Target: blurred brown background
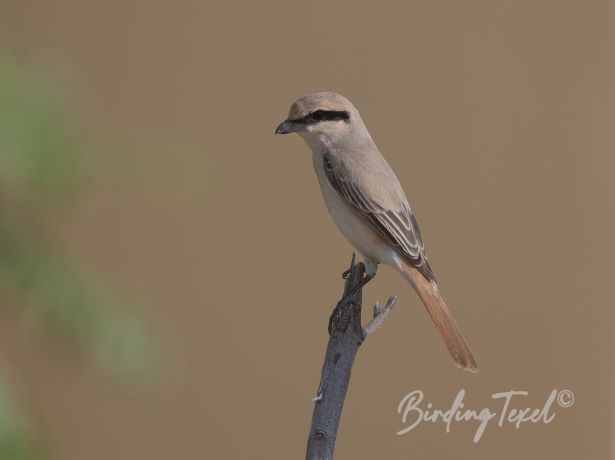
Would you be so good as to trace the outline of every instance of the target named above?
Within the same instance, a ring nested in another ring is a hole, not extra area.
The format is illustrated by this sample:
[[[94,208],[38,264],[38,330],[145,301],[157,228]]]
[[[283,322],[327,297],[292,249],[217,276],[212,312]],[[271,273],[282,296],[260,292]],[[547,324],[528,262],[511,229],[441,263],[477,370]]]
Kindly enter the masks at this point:
[[[298,137],[272,136],[294,98],[313,90],[335,90],[356,104],[380,148],[397,173],[415,210],[442,290],[477,355],[482,372],[475,376],[455,369],[414,293],[388,268],[365,291],[366,306],[395,292],[401,297],[390,322],[362,346],[355,366],[336,447],[337,458],[560,458],[612,458],[613,402],[613,192],[615,97],[615,5],[609,1],[331,2],[172,2],[134,0],[98,2],[8,0],[1,5],[0,37],[9,53],[28,65],[63,69],[75,106],[105,173],[85,186],[75,207],[57,218],[57,237],[63,249],[137,300],[160,338],[165,362],[157,378],[127,385],[60,345],[34,334],[10,308],[0,308],[0,351],[19,396],[33,417],[36,431],[57,459],[302,458],[327,337],[327,318],[342,289],[340,276],[353,252],[328,218],[316,183],[308,149]],[[552,388],[573,390],[576,402],[548,425],[489,426],[480,444],[472,444],[475,423],[454,424],[449,435],[442,424],[425,424],[401,438],[397,404],[410,390],[421,389],[435,407],[446,408],[463,387],[468,408],[497,407],[489,395],[510,389],[530,391],[519,406],[541,407]]]

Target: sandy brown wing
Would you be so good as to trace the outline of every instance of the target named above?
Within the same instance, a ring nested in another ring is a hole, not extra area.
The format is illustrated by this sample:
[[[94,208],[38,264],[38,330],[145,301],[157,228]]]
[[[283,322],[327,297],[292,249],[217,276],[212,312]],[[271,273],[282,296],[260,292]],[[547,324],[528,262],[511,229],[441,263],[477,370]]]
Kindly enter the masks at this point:
[[[373,198],[362,182],[351,180],[350,175],[342,163],[329,153],[324,153],[323,158],[323,166],[328,179],[333,187],[359,214],[363,218],[374,227],[381,236],[387,241],[408,261],[429,279],[434,281],[435,277],[427,259],[424,246],[418,225],[407,202],[403,202],[399,210],[390,210]]]

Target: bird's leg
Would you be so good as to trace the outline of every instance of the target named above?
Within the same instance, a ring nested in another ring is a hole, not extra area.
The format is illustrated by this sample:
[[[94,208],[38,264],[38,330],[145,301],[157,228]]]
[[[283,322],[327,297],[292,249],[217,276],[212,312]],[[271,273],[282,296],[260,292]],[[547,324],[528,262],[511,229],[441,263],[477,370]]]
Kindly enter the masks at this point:
[[[378,263],[366,256],[364,256],[364,263],[366,275],[362,278],[358,285],[347,294],[338,304],[339,305],[343,304],[347,302],[361,289],[370,281],[375,277],[378,271]],[[345,279],[349,273],[349,270],[342,275],[342,276],[346,275]]]
[[[339,301],[330,316],[328,330],[331,332],[333,320],[341,307],[350,301],[354,295],[358,292],[370,281],[375,277],[378,271],[378,264],[368,257],[364,256],[365,275],[355,287]],[[342,277],[346,280],[350,274],[351,269],[344,271]]]
[[[359,291],[370,281],[374,278],[374,275],[368,275],[366,274],[355,287],[338,302],[338,306],[346,303]]]
[[[351,300],[354,295],[365,286],[368,282],[374,278],[374,276],[368,275],[366,274],[355,287],[338,302],[336,306],[333,310],[329,319],[328,330],[331,334],[333,322],[340,309]]]

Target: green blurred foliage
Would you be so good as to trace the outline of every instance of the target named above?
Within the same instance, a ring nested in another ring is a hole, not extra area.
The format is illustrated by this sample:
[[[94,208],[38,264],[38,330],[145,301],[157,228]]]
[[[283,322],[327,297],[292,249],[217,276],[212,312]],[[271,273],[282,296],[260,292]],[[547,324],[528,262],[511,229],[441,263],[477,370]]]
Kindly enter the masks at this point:
[[[60,255],[23,229],[18,233],[4,222],[0,222],[0,287],[15,294],[19,299],[16,304],[22,307],[48,331],[71,339],[78,345],[95,354],[105,364],[113,370],[129,376],[149,371],[153,363],[153,345],[144,325],[130,308],[93,278],[79,273]]]
[[[0,375],[0,459],[5,460],[34,460],[43,458],[39,445],[32,435],[29,423],[24,414],[16,405],[14,396],[7,387],[3,383]]]
[[[27,194],[38,194],[55,193],[66,190],[76,177],[77,160],[77,149],[69,130],[66,113],[59,97],[41,81],[12,63],[7,56],[0,54],[0,173],[4,182],[11,187]]]
[[[152,370],[155,363],[154,343],[140,318],[95,277],[83,273],[54,246],[48,221],[78,193],[87,159],[87,155],[59,91],[53,85],[53,79],[27,71],[0,51],[0,291],[17,308],[22,308],[29,318],[35,318],[45,331],[55,333],[72,341],[81,352],[91,353],[112,370],[126,376],[140,376]],[[4,385],[0,381],[0,459],[26,459],[32,450],[24,419],[11,404]]]

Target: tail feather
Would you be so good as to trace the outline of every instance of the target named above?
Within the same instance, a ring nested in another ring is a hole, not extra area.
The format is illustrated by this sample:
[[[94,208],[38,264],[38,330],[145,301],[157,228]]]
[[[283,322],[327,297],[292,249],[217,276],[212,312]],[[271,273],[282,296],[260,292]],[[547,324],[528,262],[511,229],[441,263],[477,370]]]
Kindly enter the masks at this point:
[[[434,281],[428,279],[415,268],[407,265],[403,267],[404,275],[413,286],[418,294],[437,330],[443,339],[447,348],[457,367],[473,372],[478,372],[478,366],[474,357],[450,311],[447,307],[439,292],[437,285]]]

